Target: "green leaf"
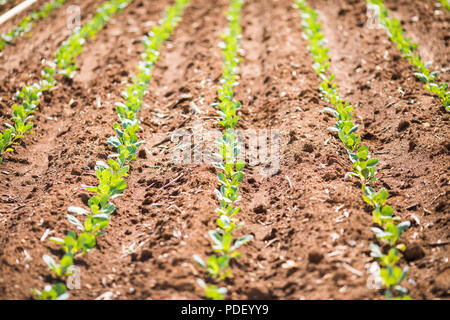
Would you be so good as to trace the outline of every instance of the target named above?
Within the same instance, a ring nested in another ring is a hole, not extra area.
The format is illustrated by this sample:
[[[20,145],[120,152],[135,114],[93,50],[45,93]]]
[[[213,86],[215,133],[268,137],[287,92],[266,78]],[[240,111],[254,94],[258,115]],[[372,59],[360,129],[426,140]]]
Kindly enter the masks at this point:
[[[227,179],[225,175],[221,172],[218,172],[217,174],[219,182],[223,185],[227,185]]]
[[[242,171],[245,166],[245,162],[242,160],[237,160],[236,165],[236,171]]]
[[[252,240],[253,239],[253,235],[248,235],[237,239],[234,243],[231,249],[231,250],[235,250],[237,249],[246,243]]]
[[[201,267],[203,268],[207,268],[207,265],[205,263],[198,255],[194,254],[193,257],[194,261]]]
[[[392,216],[394,211],[392,207],[388,205],[387,205],[382,208],[382,215],[385,216]]]
[[[329,107],[325,107],[324,110],[329,113],[330,113],[336,117],[339,115],[338,111],[337,111],[334,109]]]
[[[67,218],[71,224],[76,225],[79,230],[83,231],[84,229],[84,227],[82,223],[74,216],[73,215],[67,214]]]
[[[368,148],[365,146],[363,146],[358,150],[357,155],[360,160],[364,160],[365,161],[367,159],[368,155]]]
[[[51,256],[47,255],[43,255],[43,257],[42,257],[44,261],[51,270],[54,271],[56,270],[57,266],[55,261]]]
[[[50,237],[49,240],[55,243],[62,245],[64,244],[64,240],[60,238],[56,237]]]
[[[399,230],[401,234],[404,230],[405,230],[410,227],[411,224],[410,221],[405,221],[403,222],[398,224],[397,227]]]
[[[222,238],[222,246],[224,251],[226,251],[230,250],[231,244],[233,239],[231,233],[225,233]]]
[[[379,246],[375,244],[371,243],[373,244],[370,244],[369,248],[371,251],[371,256],[376,258],[380,258],[382,255],[382,253]]]
[[[96,243],[95,236],[90,233],[86,232],[85,232],[81,234],[78,239],[78,247],[85,251],[86,252],[93,248],[94,248]]]
[[[214,285],[210,285],[205,287],[205,296],[210,299],[217,300],[223,300],[225,295],[227,291],[226,288],[218,288]]]
[[[368,160],[366,165],[369,167],[373,167],[377,165],[379,161],[379,160],[375,158],[372,158]]]
[[[60,264],[65,270],[73,264],[73,255],[69,253],[66,253],[60,261]]]
[[[213,241],[216,245],[222,245],[222,237],[218,231],[214,230],[210,230],[209,233],[210,236]]]
[[[77,214],[82,215],[89,215],[89,211],[87,211],[87,210],[80,207],[78,207],[72,206],[68,208],[68,212]]]

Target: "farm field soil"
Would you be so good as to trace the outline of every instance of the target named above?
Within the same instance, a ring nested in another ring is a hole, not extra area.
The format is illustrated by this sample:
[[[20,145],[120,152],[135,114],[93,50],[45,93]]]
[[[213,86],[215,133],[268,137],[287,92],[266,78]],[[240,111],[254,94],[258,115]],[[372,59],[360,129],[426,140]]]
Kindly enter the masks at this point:
[[[433,1],[422,1],[418,0],[412,1],[412,5],[405,5],[408,1],[400,1],[390,0],[385,3],[391,13],[392,17],[399,19],[408,35],[411,36],[418,45],[424,61],[428,61],[432,62],[431,70],[439,70],[441,82],[450,82],[450,61],[448,55],[450,44],[450,34],[448,30],[450,22],[450,15],[449,11],[442,7],[438,8],[435,6],[437,2]]]
[[[326,130],[335,121],[321,110],[327,105],[318,98],[319,79],[312,68],[312,61],[301,33],[299,13],[288,0],[247,0],[242,13],[243,36],[241,46],[244,51],[236,97],[243,103],[239,128],[280,130],[280,168],[272,177],[261,174],[263,166],[247,167],[243,184],[240,218],[245,224],[241,233],[254,235],[254,240],[242,248],[243,257],[232,264],[233,274],[226,282],[230,299],[383,299],[381,292],[368,288],[366,268],[372,261],[368,247],[373,240],[371,215],[362,201],[360,186],[343,178],[352,165],[340,141]],[[101,296],[116,299],[202,299],[203,294],[195,279],[205,277],[193,262],[192,255],[206,256],[210,247],[207,231],[214,228],[217,180],[215,168],[209,164],[176,165],[171,160],[170,133],[178,128],[191,128],[201,123],[204,130],[214,128],[215,112],[209,105],[216,101],[216,90],[221,74],[220,36],[227,24],[224,14],[229,1],[192,0],[175,32],[162,49],[141,113],[142,130],[139,134],[145,141],[137,161],[133,163],[124,196],[114,201],[118,209],[111,218],[111,224],[92,252],[74,261],[81,270],[81,289],[69,291],[74,299],[93,299]],[[51,236],[61,236],[71,227],[65,218],[69,206],[84,206],[89,196],[80,186],[95,183],[94,170],[95,160],[105,160],[110,151],[105,140],[113,134],[112,125],[116,120],[114,107],[143,52],[141,38],[161,16],[164,7],[173,1],[142,1],[135,1],[107,25],[95,39],[87,42],[84,51],[77,59],[80,71],[73,81],[59,81],[57,89],[44,95],[35,120],[35,135],[25,137],[14,153],[7,155],[0,169],[0,181],[3,187],[0,193],[0,299],[26,299],[31,297],[30,288],[40,288],[54,281],[41,258],[43,254],[61,255],[49,241],[39,241],[47,229]],[[448,298],[450,290],[449,233],[449,115],[412,75],[412,70],[389,41],[384,30],[372,30],[365,27],[366,13],[364,1],[344,0],[330,1],[309,1],[319,12],[330,50],[331,66],[344,98],[354,104],[362,137],[381,162],[378,183],[391,193],[390,203],[401,218],[413,223],[403,236],[408,248],[401,263],[410,267],[408,288],[415,299]],[[41,59],[51,59],[60,43],[70,34],[64,27],[67,17],[51,15],[49,24],[39,22],[42,32],[26,40],[18,39],[16,47],[6,47],[0,60],[0,100],[1,121],[7,119],[15,91],[23,84],[36,78],[42,68]],[[444,68],[448,49],[440,39],[441,51],[433,50],[434,60]],[[82,4],[82,18],[85,22],[101,1],[87,1]],[[420,30],[431,38],[449,26],[446,19],[429,30]],[[194,114],[192,104],[202,112]]]
[[[8,120],[10,116],[11,106],[15,101],[15,93],[27,84],[31,84],[40,80],[45,61],[53,61],[56,52],[61,45],[63,41],[67,39],[73,31],[67,28],[67,22],[70,16],[65,10],[71,5],[78,5],[80,8],[80,23],[82,24],[88,21],[95,13],[98,6],[105,1],[99,0],[77,0],[73,1],[68,1],[44,19],[37,21],[33,29],[28,33],[14,40],[12,44],[6,45],[0,55],[0,76],[2,80],[0,84],[0,120],[3,123]],[[36,116],[39,117],[46,114],[44,110]]]
[[[4,14],[5,13],[9,10],[13,8],[23,2],[23,0],[14,0],[12,1],[7,1],[4,5],[0,6],[0,14]],[[41,0],[36,2],[38,3],[38,5],[46,2],[47,1]]]
[[[48,0],[38,0],[33,4],[26,9],[15,15],[5,22],[0,26],[0,33],[6,33],[14,28],[16,28],[20,22],[25,16],[29,16],[33,11],[40,11],[43,5],[50,1]],[[24,1],[12,1],[4,5],[1,9],[0,14],[6,13],[6,12],[22,2]],[[50,14],[54,16],[56,11],[59,16],[65,15],[66,13],[64,10],[62,14],[58,11],[62,8],[66,9],[69,5],[64,5],[56,9]],[[78,5],[82,2],[72,3],[73,4]],[[37,21],[35,25],[40,22]],[[25,37],[26,39],[26,34]]]

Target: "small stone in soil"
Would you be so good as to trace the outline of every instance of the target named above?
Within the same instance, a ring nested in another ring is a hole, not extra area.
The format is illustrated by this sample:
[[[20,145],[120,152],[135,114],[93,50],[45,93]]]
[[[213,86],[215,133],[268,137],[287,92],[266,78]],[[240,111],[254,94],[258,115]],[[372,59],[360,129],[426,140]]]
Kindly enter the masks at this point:
[[[417,145],[415,141],[410,141],[409,143],[409,147],[408,152],[412,152],[415,148]]]
[[[90,159],[87,163],[87,165],[90,169],[94,169],[96,165],[96,162],[95,161],[91,159],[91,161]]]
[[[323,257],[323,254],[320,253],[315,251],[313,251],[308,254],[308,260],[309,262],[314,264],[318,264],[322,261]]]
[[[269,289],[263,286],[259,285],[257,285],[257,287],[250,288],[247,294],[248,299],[255,300],[263,300],[270,299],[270,296]]]
[[[147,157],[146,151],[141,149],[140,151],[139,149],[138,156],[141,160],[142,159],[146,159]]]
[[[314,146],[312,144],[308,143],[306,143],[305,145],[304,143],[303,150],[304,151],[310,153],[314,152]]]
[[[71,175],[80,176],[81,174],[82,173],[75,168],[73,168],[71,172]]]
[[[404,253],[404,256],[405,260],[409,261],[413,261],[418,260],[424,257],[425,255],[424,251],[423,250],[420,245],[416,244],[410,244],[412,245],[408,245]]]
[[[403,131],[408,128],[410,124],[409,121],[403,120],[399,123],[399,124],[397,128],[397,131],[401,132],[402,131]]]
[[[89,196],[87,194],[83,193],[82,192],[79,196],[79,197],[85,205],[87,205],[89,200]]]
[[[252,210],[257,214],[260,214],[268,212],[267,211],[267,210],[264,205],[261,204],[259,205]]]

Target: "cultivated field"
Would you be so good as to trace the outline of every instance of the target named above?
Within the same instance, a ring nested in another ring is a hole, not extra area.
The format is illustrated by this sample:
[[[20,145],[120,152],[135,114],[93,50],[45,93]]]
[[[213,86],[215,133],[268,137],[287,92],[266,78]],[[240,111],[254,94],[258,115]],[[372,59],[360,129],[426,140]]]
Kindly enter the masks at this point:
[[[0,25],[0,122],[0,299],[443,299],[450,297],[449,245],[450,241],[450,94],[447,84],[450,80],[450,7],[447,0],[216,0],[42,0]],[[22,1],[0,1],[1,15]]]

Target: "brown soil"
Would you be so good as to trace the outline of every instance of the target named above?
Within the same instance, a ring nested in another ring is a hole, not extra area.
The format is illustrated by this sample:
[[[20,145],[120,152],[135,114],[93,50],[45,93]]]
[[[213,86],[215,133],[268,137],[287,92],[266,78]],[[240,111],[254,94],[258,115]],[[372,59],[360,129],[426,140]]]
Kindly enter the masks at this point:
[[[11,18],[0,26],[0,33],[7,32],[14,28],[18,26],[19,22],[26,16],[30,15],[34,10],[39,11],[43,4],[44,4],[49,1],[47,0],[41,0],[37,1],[32,5],[18,14]],[[13,2],[9,2],[3,6],[1,8],[0,14],[1,14],[5,13],[19,4],[24,1],[11,1]],[[54,12],[58,10],[57,8]]]
[[[240,218],[246,224],[239,233],[255,235],[255,239],[242,249],[243,257],[232,264],[233,275],[226,283],[230,299],[382,299],[382,293],[367,287],[366,267],[371,261],[367,246],[374,240],[370,213],[362,202],[360,186],[343,178],[351,165],[341,143],[326,130],[334,121],[321,110],[326,106],[318,96],[319,79],[312,68],[312,61],[301,33],[299,15],[288,0],[248,0],[242,12],[243,36],[241,46],[244,51],[236,97],[243,102],[241,129],[280,129],[280,170],[273,176],[261,175],[262,166],[247,167],[243,185]],[[104,237],[100,238],[96,249],[75,261],[81,269],[81,290],[71,290],[73,299],[94,299],[107,292],[115,299],[198,299],[203,297],[195,278],[206,276],[193,263],[192,254],[206,256],[212,246],[206,232],[214,227],[217,180],[215,168],[209,164],[175,165],[170,160],[172,143],[166,139],[176,128],[190,128],[199,120],[205,129],[215,128],[214,111],[209,105],[216,101],[216,90],[221,74],[220,36],[227,24],[224,14],[229,1],[192,0],[174,34],[162,50],[143,108],[141,137],[146,141],[137,161],[133,163],[125,195],[115,201],[118,209]],[[105,142],[116,119],[114,106],[140,58],[142,37],[160,17],[167,0],[155,2],[136,1],[109,23],[96,39],[87,43],[83,54],[77,59],[81,68],[74,82],[62,81],[55,90],[45,96],[35,118],[36,134],[25,138],[14,154],[8,155],[0,169],[0,181],[5,187],[0,194],[0,299],[30,299],[30,288],[39,288],[54,281],[41,258],[43,254],[61,255],[54,244],[39,240],[48,228],[53,236],[61,236],[71,227],[65,218],[67,206],[83,206],[88,196],[80,185],[96,183],[92,170],[96,160],[104,160],[111,151]],[[365,1],[344,0],[330,1],[310,1],[319,11],[329,45],[332,66],[344,97],[357,106],[355,112],[364,141],[381,161],[378,186],[387,188],[391,195],[390,202],[403,220],[409,219],[414,223],[404,236],[409,249],[401,263],[410,267],[408,287],[415,299],[448,298],[449,201],[449,117],[438,101],[424,90],[383,30],[369,30],[364,25],[366,18]],[[60,43],[68,34],[64,28],[65,18],[54,16],[51,23],[43,24],[37,37],[17,41],[18,50],[5,49],[3,57],[12,57],[12,66],[1,60],[1,121],[8,115],[13,95],[22,83],[31,81],[42,67],[39,62],[43,58],[51,58]],[[435,61],[444,67],[448,49],[433,51]],[[432,28],[448,29],[448,20],[439,20]],[[83,20],[96,9],[86,1]],[[202,113],[193,113],[189,103],[195,103]],[[426,7],[416,7],[422,17]],[[413,7],[406,2],[397,6]]]
[[[45,65],[46,61],[53,61],[55,54],[62,42],[68,38],[72,31],[67,28],[67,20],[70,16],[65,14],[67,6],[74,5],[79,5],[81,10],[81,25],[93,17],[98,6],[105,1],[99,0],[89,0],[87,1],[77,0],[69,2],[57,9],[50,15],[46,19],[38,21],[35,26],[26,36],[18,38],[10,45],[6,45],[0,56],[0,76],[2,80],[0,83],[0,119],[3,123],[9,120],[10,106],[15,102],[15,93],[25,85],[34,83],[41,79],[41,72]],[[43,113],[38,113],[37,117],[51,115]],[[45,103],[40,107],[45,109]]]
[[[22,2],[24,1],[20,0],[10,0],[12,1],[7,1],[5,4],[0,6],[0,14],[4,14],[5,13],[16,6]],[[41,2],[43,2],[42,0]]]
[[[450,82],[450,61],[448,57],[450,42],[450,34],[449,30],[450,20],[450,12],[443,7],[439,8],[436,7],[436,1],[420,1],[418,0],[412,1],[411,5],[407,5],[408,1],[391,1],[386,1],[386,5],[390,11],[392,16],[400,20],[402,26],[407,33],[419,46],[419,50],[423,57],[424,61],[433,63],[430,69],[439,71],[441,81],[446,82]]]

